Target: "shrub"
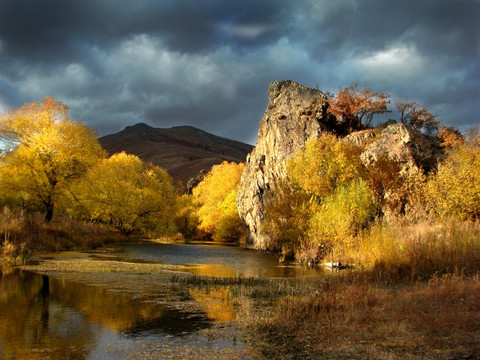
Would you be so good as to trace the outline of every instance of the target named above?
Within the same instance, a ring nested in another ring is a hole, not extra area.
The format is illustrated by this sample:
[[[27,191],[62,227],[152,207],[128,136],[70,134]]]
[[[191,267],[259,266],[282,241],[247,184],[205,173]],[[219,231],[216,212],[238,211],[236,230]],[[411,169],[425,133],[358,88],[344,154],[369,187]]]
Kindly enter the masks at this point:
[[[425,188],[425,192],[427,204],[432,211],[441,217],[457,217],[464,220],[473,219],[479,219],[480,215],[480,144],[470,142],[456,147],[451,150],[446,160],[440,164],[437,174],[431,176],[427,182]]]
[[[335,260],[354,244],[354,239],[358,232],[368,224],[372,219],[376,211],[376,207],[373,201],[372,192],[367,183],[361,179],[350,184],[341,186],[336,189],[335,193],[324,199],[319,209],[312,216],[309,221],[309,228],[308,232],[309,246],[318,248],[316,255],[320,258],[311,260],[318,260],[330,254]]]

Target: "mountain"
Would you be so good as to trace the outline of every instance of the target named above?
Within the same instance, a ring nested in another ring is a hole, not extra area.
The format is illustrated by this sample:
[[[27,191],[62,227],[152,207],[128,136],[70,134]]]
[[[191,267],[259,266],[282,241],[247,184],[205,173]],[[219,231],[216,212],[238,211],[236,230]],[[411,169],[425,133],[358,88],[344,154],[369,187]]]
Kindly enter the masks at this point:
[[[253,146],[240,142],[220,137],[190,126],[178,126],[170,128],[154,128],[144,123],[140,123],[132,126],[128,126],[123,130],[117,133],[104,136],[99,139],[100,143],[110,155],[124,151],[129,154],[134,154],[143,160],[165,168],[175,180],[181,180],[185,186],[189,179],[196,176],[202,170],[209,171],[211,167],[224,161],[235,162],[245,162],[247,154],[252,150]]]

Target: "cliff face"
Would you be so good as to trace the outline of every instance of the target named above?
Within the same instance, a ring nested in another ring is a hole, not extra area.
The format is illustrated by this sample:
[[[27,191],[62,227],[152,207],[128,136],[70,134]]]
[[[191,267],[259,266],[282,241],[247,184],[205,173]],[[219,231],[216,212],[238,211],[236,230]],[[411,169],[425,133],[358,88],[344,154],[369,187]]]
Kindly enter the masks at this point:
[[[323,130],[331,130],[334,118],[326,112],[328,104],[326,97],[321,91],[301,85],[292,81],[287,80],[273,83],[268,88],[269,104],[260,124],[258,135],[258,141],[253,151],[248,155],[236,201],[240,216],[247,228],[247,243],[257,248],[265,248],[267,237],[261,232],[260,225],[264,215],[264,208],[274,196],[278,182],[287,177],[286,161],[304,146],[307,139],[318,136]]]
[[[318,136],[323,131],[335,132],[335,118],[327,113],[328,104],[326,96],[320,91],[289,81],[273,82],[268,89],[270,102],[260,124],[257,145],[248,156],[236,200],[240,216],[247,228],[247,243],[256,248],[265,249],[268,243],[268,237],[261,230],[265,207],[274,197],[280,181],[287,178],[287,160],[293,157],[298,150],[302,149],[309,138]],[[384,156],[399,162],[402,172],[413,173],[420,171],[428,171],[436,166],[442,154],[441,148],[437,141],[403,124],[392,124],[383,129],[374,129],[355,132],[346,137],[363,148],[361,159],[365,165],[370,165]]]

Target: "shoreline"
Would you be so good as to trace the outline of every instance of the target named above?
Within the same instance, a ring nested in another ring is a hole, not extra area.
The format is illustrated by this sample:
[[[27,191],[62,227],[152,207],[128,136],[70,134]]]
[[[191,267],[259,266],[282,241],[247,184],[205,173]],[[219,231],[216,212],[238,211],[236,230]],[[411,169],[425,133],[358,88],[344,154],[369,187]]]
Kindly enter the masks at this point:
[[[381,282],[370,279],[365,272],[349,272],[325,277],[293,279],[269,279],[256,283],[222,284],[221,278],[206,278],[197,284],[188,282],[200,277],[184,272],[183,266],[111,260],[120,253],[113,248],[106,247],[94,251],[82,252],[73,251],[38,255],[33,260],[38,260],[37,264],[18,266],[20,269],[84,284],[103,287],[112,292],[121,292],[133,298],[141,297],[193,312],[208,309],[208,304],[201,302],[202,296],[218,291],[227,291],[236,313],[236,319],[223,322],[214,322],[212,335],[220,336],[223,326],[238,330],[244,344],[249,347],[249,354],[263,354],[259,358],[314,358],[336,359],[342,357],[357,359],[375,358],[380,359],[431,359],[480,358],[480,328],[474,324],[480,324],[480,275],[470,277],[454,274],[436,277],[429,281],[418,281],[409,283]],[[181,288],[193,294],[200,289],[199,293],[187,300],[171,291],[172,287]]]

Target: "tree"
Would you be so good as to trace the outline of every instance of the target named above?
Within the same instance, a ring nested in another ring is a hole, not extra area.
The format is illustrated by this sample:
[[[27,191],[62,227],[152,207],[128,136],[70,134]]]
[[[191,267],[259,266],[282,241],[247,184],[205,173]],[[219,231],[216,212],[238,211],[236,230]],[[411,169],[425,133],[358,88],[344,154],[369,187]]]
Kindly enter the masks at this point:
[[[351,182],[358,178],[366,178],[366,170],[360,159],[361,148],[354,144],[344,139],[337,138],[335,135],[324,133],[318,138],[313,138],[308,140],[304,149],[299,151],[295,156],[288,164],[288,173],[293,183],[310,195],[319,199],[333,194],[336,188],[341,185]]]
[[[239,217],[236,205],[235,200],[244,166],[244,164],[229,163],[225,161],[221,164],[215,165],[212,169],[198,185],[192,190],[194,201],[198,207],[197,215],[200,223],[199,229],[212,235],[213,239],[217,241],[237,241],[244,236],[244,226]]]
[[[427,203],[432,211],[440,216],[453,217],[459,218],[465,220],[476,220],[480,219],[480,144],[476,141],[462,144],[455,147],[449,151],[448,156],[439,166],[437,173],[430,176],[426,184],[425,189]]]
[[[136,232],[151,234],[155,235],[172,232],[175,228],[174,224],[176,193],[172,180],[165,170],[157,166],[144,162],[134,155],[129,155],[122,152],[100,162],[86,174],[85,178],[80,180],[72,191],[72,195],[77,201],[79,207],[75,210],[88,219],[111,224],[122,233],[127,235]]]
[[[306,247],[309,219],[318,207],[318,204],[310,199],[309,195],[300,189],[294,187],[286,180],[279,182],[274,197],[265,207],[265,215],[261,224],[263,232],[268,235],[268,241],[267,248],[272,250],[281,252],[284,259],[290,257],[302,249]]]
[[[313,264],[336,250],[337,254],[350,245],[352,239],[360,229],[367,225],[378,209],[373,200],[373,193],[367,182],[367,171],[360,159],[361,148],[346,140],[326,133],[319,137],[308,140],[304,149],[299,151],[287,165],[289,178],[277,188],[274,199],[266,206],[262,229],[270,238],[269,248],[282,251],[284,255],[291,251],[295,252],[297,260]]]
[[[373,201],[372,191],[365,180],[358,179],[350,183],[339,186],[333,194],[324,199],[320,207],[311,217],[309,221],[309,226],[308,235],[310,242],[310,256],[315,256],[314,261],[323,258],[328,255],[332,255],[334,259],[340,256],[354,244],[353,240],[360,230],[364,227],[372,220],[377,209]]]
[[[460,145],[464,143],[464,138],[463,136],[457,128],[445,126],[441,126],[439,130],[436,135],[442,142],[442,146],[449,148],[452,148]]]
[[[405,100],[407,101],[396,101],[395,105],[397,109],[400,113],[400,121],[404,124],[409,125],[413,127],[418,130],[425,130],[429,134],[434,132],[438,128],[439,122],[434,115],[429,112],[425,106],[420,105],[415,102]]]
[[[355,83],[340,91],[334,96],[330,96],[328,112],[337,117],[337,121],[346,133],[362,129],[369,126],[374,115],[388,112],[387,105],[391,102],[388,100],[389,95],[382,92],[377,93],[367,88],[362,90],[358,89],[358,85]]]
[[[15,203],[30,210],[42,209],[45,213],[45,220],[50,221],[60,194],[76,179],[80,177],[101,158],[106,154],[98,142],[94,131],[78,121],[70,119],[68,115],[68,107],[50,97],[38,102],[23,105],[20,109],[9,111],[0,115],[0,138],[3,142],[3,148],[0,177],[1,187],[6,191],[6,195]]]

